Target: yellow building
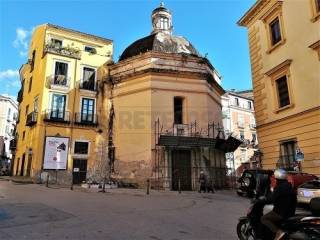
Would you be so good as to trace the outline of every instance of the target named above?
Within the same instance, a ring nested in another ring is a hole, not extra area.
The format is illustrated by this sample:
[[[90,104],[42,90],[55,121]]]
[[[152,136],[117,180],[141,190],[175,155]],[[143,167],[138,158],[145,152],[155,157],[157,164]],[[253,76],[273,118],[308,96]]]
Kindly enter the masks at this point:
[[[50,172],[50,179],[58,178],[60,182],[70,182],[71,172],[74,168],[73,179],[75,184],[86,179],[85,171],[95,168],[94,161],[102,154],[99,148],[100,140],[98,116],[103,113],[99,102],[103,100],[100,88],[102,83],[97,71],[100,66],[112,59],[113,49],[112,41],[107,39],[49,24],[44,24],[36,28],[31,39],[28,62],[21,67],[20,72],[22,87],[18,95],[19,107],[19,122],[17,127],[18,137],[16,156],[14,164],[14,175],[29,176],[39,180],[42,171]],[[58,155],[52,154],[59,151]]]
[[[302,171],[316,174],[320,174],[320,44],[320,0],[291,1],[287,0],[282,1],[274,0],[258,0],[239,21],[238,25],[247,27],[249,42],[255,104],[255,110],[259,140],[259,147],[262,153],[261,159],[264,168],[287,167],[300,167]],[[298,165],[299,159],[305,159]]]

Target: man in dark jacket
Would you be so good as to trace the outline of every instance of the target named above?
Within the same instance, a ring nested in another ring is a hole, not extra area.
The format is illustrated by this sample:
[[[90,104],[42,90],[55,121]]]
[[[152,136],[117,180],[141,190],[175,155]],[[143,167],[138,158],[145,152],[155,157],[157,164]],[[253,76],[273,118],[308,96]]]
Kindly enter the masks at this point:
[[[267,202],[273,203],[274,206],[272,211],[261,217],[261,222],[266,226],[273,232],[276,234],[275,240],[281,239],[285,234],[279,227],[279,223],[284,220],[292,216],[294,216],[297,202],[297,198],[293,188],[291,184],[287,180],[287,172],[282,169],[277,169],[274,173],[277,183],[275,188],[273,192],[267,200]]]

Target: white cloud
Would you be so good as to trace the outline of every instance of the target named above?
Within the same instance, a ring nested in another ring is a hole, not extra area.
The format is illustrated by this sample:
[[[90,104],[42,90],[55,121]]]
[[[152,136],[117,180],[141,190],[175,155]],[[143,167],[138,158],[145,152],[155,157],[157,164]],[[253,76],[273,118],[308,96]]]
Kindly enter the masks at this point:
[[[13,42],[13,47],[17,48],[19,50],[19,54],[22,58],[23,57],[27,56],[27,53],[29,41],[31,36],[35,29],[35,27],[31,27],[30,30],[20,27],[19,26],[16,30],[16,37],[14,41]]]
[[[14,88],[20,88],[21,84],[20,85],[20,80],[15,80],[10,82],[10,86]]]
[[[28,56],[27,55],[27,51],[19,51],[19,55],[22,57]]]
[[[23,28],[17,28],[16,31],[16,38],[13,43],[13,45],[15,48],[19,48],[21,46],[25,49],[29,48],[28,47],[27,36],[28,38],[29,32],[29,31]]]
[[[4,79],[9,78],[19,77],[19,72],[17,70],[7,69],[9,70],[0,71],[0,79]]]

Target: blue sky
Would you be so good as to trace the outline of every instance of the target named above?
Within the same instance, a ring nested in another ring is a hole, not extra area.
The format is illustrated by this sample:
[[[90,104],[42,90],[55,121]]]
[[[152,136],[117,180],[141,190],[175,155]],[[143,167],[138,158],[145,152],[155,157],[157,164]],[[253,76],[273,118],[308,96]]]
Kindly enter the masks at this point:
[[[55,0],[34,0],[28,1],[0,0],[0,94],[7,94],[15,97],[20,87],[18,72],[20,67],[27,59],[26,54],[32,29],[36,26],[45,23],[50,23],[108,38],[114,40],[114,60],[117,61],[122,51],[134,41],[149,34],[151,30],[151,11],[159,5],[159,0],[104,1],[100,0],[90,1],[73,0],[69,1]],[[237,26],[236,23],[245,12],[254,4],[255,0],[169,0],[164,2],[166,7],[170,9],[173,13],[174,34],[186,37],[197,49],[203,55],[207,54],[210,61],[223,77],[222,85],[226,89],[234,88],[241,90],[251,88],[251,77],[247,37],[247,33],[245,28]]]

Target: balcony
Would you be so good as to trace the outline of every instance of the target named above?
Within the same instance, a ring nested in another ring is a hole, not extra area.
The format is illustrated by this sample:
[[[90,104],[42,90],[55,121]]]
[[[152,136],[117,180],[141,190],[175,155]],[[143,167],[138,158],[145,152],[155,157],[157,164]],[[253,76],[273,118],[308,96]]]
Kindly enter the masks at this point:
[[[75,113],[75,118],[74,120],[75,124],[91,126],[96,126],[98,125],[97,116],[96,114],[77,113]]]
[[[98,81],[82,80],[79,83],[79,88],[80,90],[84,90],[88,91],[97,92],[98,90]]]
[[[28,114],[26,120],[26,126],[29,126],[30,127],[36,124],[37,122],[37,118],[38,114],[36,112],[32,112]]]
[[[68,124],[70,123],[70,113],[69,111],[57,110],[49,110],[51,109],[44,111],[44,118],[43,120],[47,122],[56,122]]]
[[[77,59],[81,59],[81,51],[78,49],[71,47],[67,46],[63,46],[55,44],[50,42],[51,43],[47,43],[44,48],[44,54],[49,53],[56,54],[62,56],[69,57]]]
[[[70,85],[70,77],[66,77],[65,75],[51,75],[47,77],[47,84],[48,88],[58,90],[68,90]]]

